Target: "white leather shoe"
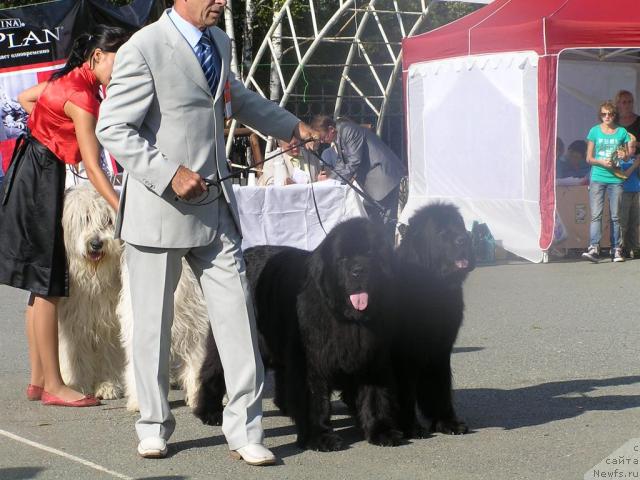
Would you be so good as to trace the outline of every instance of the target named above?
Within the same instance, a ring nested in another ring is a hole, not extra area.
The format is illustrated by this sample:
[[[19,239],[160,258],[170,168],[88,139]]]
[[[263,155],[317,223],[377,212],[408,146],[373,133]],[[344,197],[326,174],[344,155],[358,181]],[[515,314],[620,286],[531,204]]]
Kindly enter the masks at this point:
[[[162,458],[166,457],[167,453],[167,447],[166,440],[162,438],[158,437],[149,437],[140,441],[137,448],[138,453],[141,457],[146,458]]]
[[[232,458],[238,460],[243,459],[247,464],[256,466],[265,465],[273,465],[276,461],[276,457],[272,452],[260,444],[249,444],[234,451],[232,449],[231,454]]]

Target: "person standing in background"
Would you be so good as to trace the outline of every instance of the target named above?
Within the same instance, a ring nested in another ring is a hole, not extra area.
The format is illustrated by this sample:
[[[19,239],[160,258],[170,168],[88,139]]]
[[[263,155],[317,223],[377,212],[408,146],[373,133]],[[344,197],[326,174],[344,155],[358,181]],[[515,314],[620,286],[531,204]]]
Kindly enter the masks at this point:
[[[618,111],[619,118],[617,124],[625,128],[629,134],[633,135],[636,139],[640,138],[640,117],[634,111],[634,97],[632,93],[626,90],[621,90],[616,93],[614,100]],[[636,144],[634,152],[636,155],[640,153],[640,145]]]
[[[626,258],[635,258],[635,254],[640,254],[637,229],[640,219],[640,180],[637,169],[634,174],[631,166],[635,164],[632,160],[621,165],[626,169],[625,174],[629,174],[629,179],[625,181],[623,186],[624,190],[621,208],[621,229],[623,252]],[[635,146],[632,150],[636,158],[640,158],[640,146],[637,141],[640,136],[640,117],[634,111],[634,96],[629,90],[619,90],[614,98],[619,114],[619,125],[623,126],[634,140],[633,142]]]
[[[628,178],[623,182],[623,191],[620,216],[621,237],[623,252],[625,258],[635,258],[639,252],[640,246],[638,239],[638,229],[640,221],[640,177],[638,174],[638,168],[640,165],[640,158],[636,155],[631,155],[628,160],[621,162],[621,167]],[[636,140],[635,136],[629,133],[631,139],[630,146],[630,151],[635,152],[636,148]]]
[[[606,193],[609,201],[612,262],[624,262],[624,257],[622,252],[619,217],[623,188],[623,182],[626,177],[622,174],[616,164],[620,161],[626,160],[630,153],[630,136],[624,128],[617,125],[617,107],[610,101],[605,101],[599,107],[599,116],[601,123],[592,127],[587,136],[587,163],[592,164],[590,176],[589,195],[591,217],[590,226],[590,244],[587,250],[582,254],[583,258],[595,263],[599,262],[599,251],[602,232],[602,216]]]

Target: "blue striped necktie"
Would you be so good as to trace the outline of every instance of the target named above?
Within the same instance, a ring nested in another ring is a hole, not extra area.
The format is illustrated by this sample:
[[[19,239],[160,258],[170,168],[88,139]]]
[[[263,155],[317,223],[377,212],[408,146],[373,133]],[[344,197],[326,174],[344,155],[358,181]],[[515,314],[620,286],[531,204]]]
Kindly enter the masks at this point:
[[[217,50],[205,32],[195,47],[195,52],[203,70],[206,79],[212,94],[215,95],[219,79],[219,72],[221,65],[221,60]]]

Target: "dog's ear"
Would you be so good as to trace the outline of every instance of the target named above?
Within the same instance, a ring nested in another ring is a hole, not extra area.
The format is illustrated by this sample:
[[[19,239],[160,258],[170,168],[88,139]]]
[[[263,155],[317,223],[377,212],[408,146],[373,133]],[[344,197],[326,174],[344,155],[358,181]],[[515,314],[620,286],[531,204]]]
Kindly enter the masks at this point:
[[[380,272],[387,278],[391,277],[393,269],[392,265],[394,256],[393,251],[393,246],[383,233],[381,229],[377,228],[369,231],[368,244],[369,249],[372,253],[373,260],[377,265]]]
[[[406,262],[417,264],[428,269],[433,267],[433,259],[432,250],[437,243],[436,239],[438,234],[437,227],[431,219],[419,220],[415,217],[409,225],[398,249],[400,259]]]
[[[309,271],[308,280],[312,281],[316,284],[321,284],[324,272],[324,268],[322,262],[321,256],[317,250],[309,256],[308,261],[308,273]]]
[[[331,242],[323,241],[312,253],[308,260],[308,273],[307,282],[312,284],[322,295],[322,300],[326,302],[330,308],[335,307],[335,300],[332,292],[336,289],[337,283],[332,273],[336,266],[333,260],[332,253]]]
[[[438,248],[440,244],[439,237],[441,234],[439,225],[435,221],[431,220],[425,223],[418,231],[416,236],[419,243],[416,247],[419,263],[424,267],[428,269],[433,269],[438,267],[442,252],[438,252]]]

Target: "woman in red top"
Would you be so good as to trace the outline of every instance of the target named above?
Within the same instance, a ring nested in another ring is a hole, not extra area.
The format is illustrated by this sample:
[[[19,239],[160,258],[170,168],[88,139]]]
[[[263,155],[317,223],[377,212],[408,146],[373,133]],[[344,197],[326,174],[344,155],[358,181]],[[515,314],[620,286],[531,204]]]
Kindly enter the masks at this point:
[[[93,34],[83,34],[75,41],[66,65],[48,80],[19,94],[19,101],[30,115],[28,123],[29,132],[17,141],[10,167],[0,190],[0,268],[0,283],[31,291],[26,314],[26,326],[31,368],[31,381],[27,389],[27,397],[31,400],[41,400],[46,405],[73,406],[81,407],[99,405],[100,401],[90,395],[84,395],[66,386],[61,377],[58,357],[57,306],[59,296],[68,296],[68,275],[61,220],[65,180],[65,164],[77,164],[82,159],[90,181],[115,210],[118,205],[118,196],[99,165],[100,149],[95,132],[100,99],[99,88],[109,82],[116,50],[128,39],[128,34],[121,28],[98,26]]]

